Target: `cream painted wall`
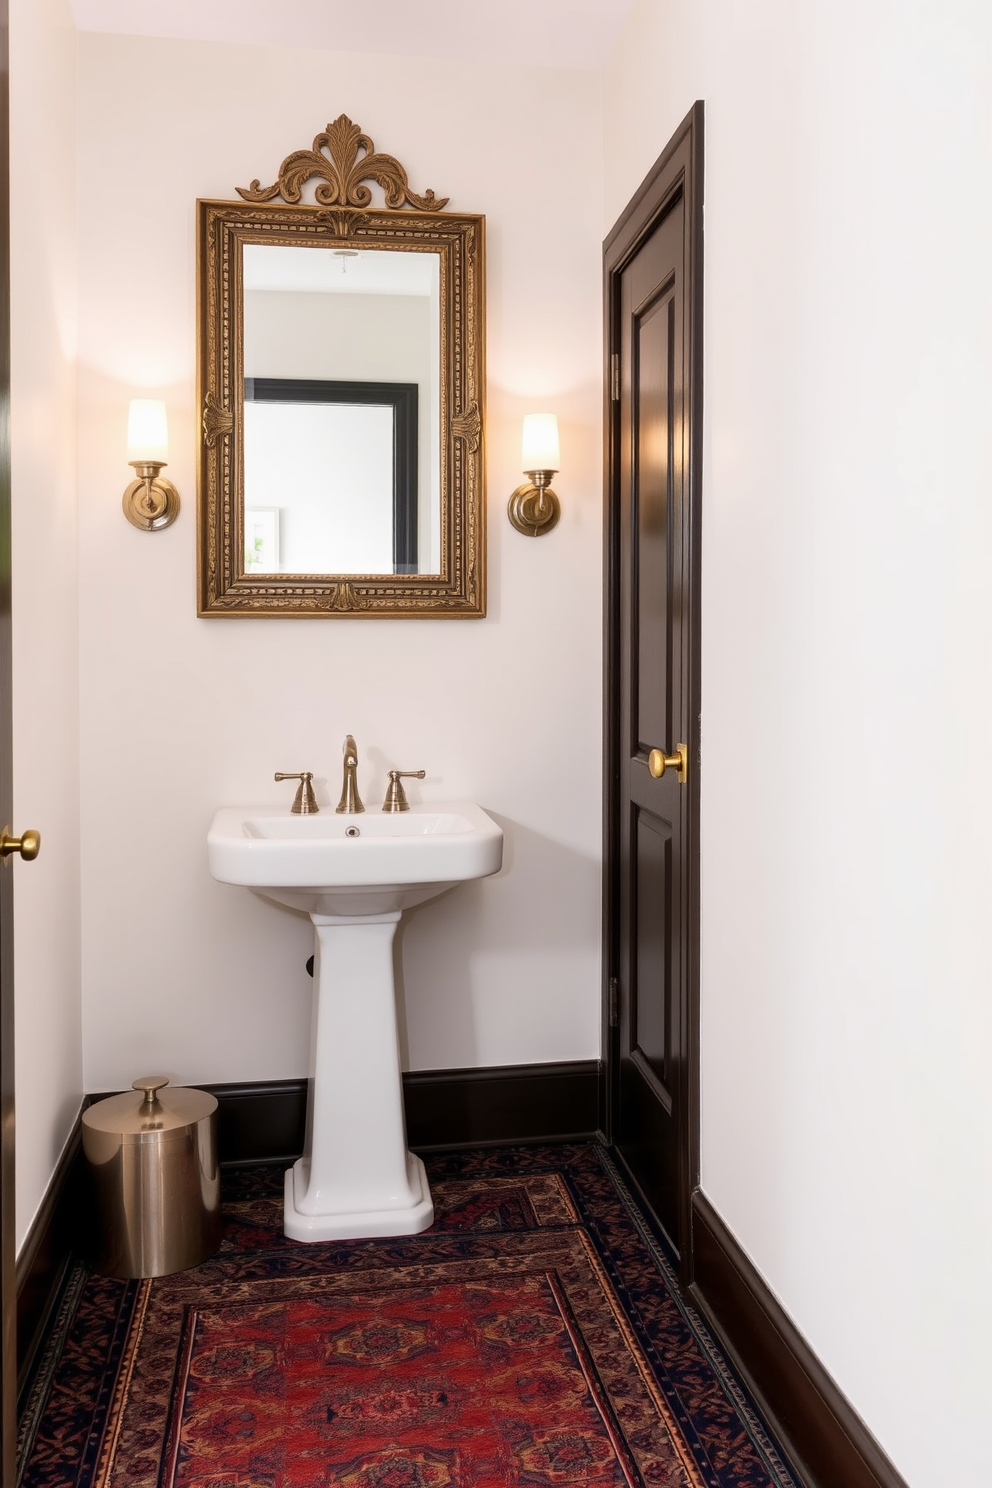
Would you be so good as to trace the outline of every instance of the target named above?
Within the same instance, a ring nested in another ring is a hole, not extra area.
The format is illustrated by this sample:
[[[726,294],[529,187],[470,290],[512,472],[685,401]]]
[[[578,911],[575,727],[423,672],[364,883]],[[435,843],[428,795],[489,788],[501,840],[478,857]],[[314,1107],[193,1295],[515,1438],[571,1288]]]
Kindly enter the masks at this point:
[[[877,0],[811,5],[789,0],[639,0],[604,79],[606,225],[610,225],[697,96],[706,102],[702,925],[703,1188],[913,1488],[992,1482],[988,1413],[992,1319],[992,1103],[986,1063],[992,1042],[992,697],[992,446],[992,10],[981,0]]]
[[[78,1112],[82,1091],[80,988],[79,785],[75,363],[76,336],[75,79],[76,37],[67,0],[10,0],[12,474],[13,767],[15,828],[34,827],[42,833],[42,851],[34,864],[15,864],[16,1229],[19,1249]]]
[[[324,806],[337,802],[343,735],[356,734],[365,799],[382,797],[388,767],[426,768],[422,799],[473,797],[499,818],[507,834],[504,872],[415,911],[402,929],[404,1049],[411,1068],[469,1066],[597,1056],[600,971],[600,350],[601,130],[599,76],[491,66],[429,68],[401,59],[86,35],[80,35],[80,549],[84,1068],[88,1091],[118,1087],[152,1066],[189,1081],[281,1078],[305,1073],[311,985],[303,966],[312,941],[307,920],[208,878],[204,840],[213,809],[222,804],[289,800],[273,771],[312,768]],[[281,160],[344,110],[408,167],[414,187],[450,195],[452,207],[488,216],[489,616],[480,622],[204,620],[195,617],[194,201],[276,173]],[[143,391],[167,398],[173,426],[170,470],[185,503],[177,525],[155,536],[133,530],[121,518],[126,400]],[[519,475],[519,416],[543,405],[558,410],[562,425],[564,518],[554,534],[538,542],[518,536],[503,514]]]

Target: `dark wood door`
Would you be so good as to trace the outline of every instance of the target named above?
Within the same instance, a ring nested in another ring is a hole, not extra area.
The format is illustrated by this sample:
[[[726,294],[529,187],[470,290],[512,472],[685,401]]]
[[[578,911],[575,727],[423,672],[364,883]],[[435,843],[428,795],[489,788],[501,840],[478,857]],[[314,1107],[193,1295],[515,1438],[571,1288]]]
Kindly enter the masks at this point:
[[[13,1488],[15,1477],[16,1398],[16,1336],[14,1174],[14,1098],[12,892],[13,872],[0,865],[0,1483],[3,1488]],[[12,717],[11,711],[10,532],[10,424],[9,245],[8,0],[0,0],[0,827],[11,822],[12,790],[11,753]]]
[[[689,1203],[697,1178],[697,868],[699,673],[698,535],[701,396],[701,104],[696,106],[606,243],[609,471],[607,609],[607,909],[610,1006],[611,1135],[616,1149],[688,1269]]]

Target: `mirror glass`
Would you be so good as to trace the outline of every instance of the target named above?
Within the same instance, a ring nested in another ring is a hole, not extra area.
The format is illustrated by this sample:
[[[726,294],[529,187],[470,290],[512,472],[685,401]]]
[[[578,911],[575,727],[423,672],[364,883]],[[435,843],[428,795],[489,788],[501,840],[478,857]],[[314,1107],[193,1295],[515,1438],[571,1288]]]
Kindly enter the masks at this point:
[[[485,218],[438,210],[247,200],[198,203],[198,393],[202,432],[199,461],[198,614],[203,615],[482,617],[485,613]]]
[[[249,574],[439,574],[441,570],[440,313],[440,254],[429,250],[412,252],[312,242],[304,246],[245,242],[242,262],[244,403],[243,428],[244,573]]]

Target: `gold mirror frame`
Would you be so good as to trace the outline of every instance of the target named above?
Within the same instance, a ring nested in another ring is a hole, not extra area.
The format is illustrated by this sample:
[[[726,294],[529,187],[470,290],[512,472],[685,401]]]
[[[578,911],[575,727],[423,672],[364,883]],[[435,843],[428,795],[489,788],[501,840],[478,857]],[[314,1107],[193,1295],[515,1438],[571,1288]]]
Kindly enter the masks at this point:
[[[483,427],[485,392],[485,217],[442,212],[447,200],[411,192],[404,169],[393,157],[376,153],[371,140],[343,115],[314,140],[313,149],[288,155],[273,186],[238,188],[242,202],[198,201],[198,405],[201,421],[198,479],[198,612],[200,616],[243,615],[410,617],[482,617],[485,613],[486,544]],[[247,244],[361,246],[440,255],[440,489],[441,573],[413,575],[245,573],[243,434],[244,395],[242,249]],[[370,208],[369,178],[384,187],[386,208]],[[302,189],[310,178],[319,177],[314,204],[301,204]],[[280,194],[285,204],[267,205]]]

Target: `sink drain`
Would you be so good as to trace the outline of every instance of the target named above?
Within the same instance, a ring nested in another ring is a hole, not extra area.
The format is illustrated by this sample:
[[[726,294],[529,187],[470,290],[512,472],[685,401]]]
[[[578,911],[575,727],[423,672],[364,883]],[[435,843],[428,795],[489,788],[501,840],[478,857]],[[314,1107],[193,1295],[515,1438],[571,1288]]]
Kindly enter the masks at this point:
[[[345,836],[351,838],[356,838],[360,836],[360,829],[356,826],[348,826],[345,831]]]

